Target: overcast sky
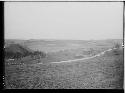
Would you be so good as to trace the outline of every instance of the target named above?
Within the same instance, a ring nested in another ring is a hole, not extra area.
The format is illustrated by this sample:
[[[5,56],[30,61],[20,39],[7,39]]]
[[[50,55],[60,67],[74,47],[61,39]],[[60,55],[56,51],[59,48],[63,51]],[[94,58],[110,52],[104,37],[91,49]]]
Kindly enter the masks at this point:
[[[81,40],[100,39],[122,39],[123,31],[123,3],[121,2],[5,2],[5,38],[14,39],[74,39]]]

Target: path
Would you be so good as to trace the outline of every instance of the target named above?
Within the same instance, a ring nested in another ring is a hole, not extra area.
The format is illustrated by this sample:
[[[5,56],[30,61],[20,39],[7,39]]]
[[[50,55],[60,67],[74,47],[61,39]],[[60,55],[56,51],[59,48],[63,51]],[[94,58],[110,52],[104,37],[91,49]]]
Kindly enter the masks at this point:
[[[89,59],[99,56],[103,55],[105,52],[110,51],[114,49],[117,49],[115,48],[111,49],[109,49],[102,52],[96,55],[89,57],[78,59],[70,60],[64,61],[52,62],[49,63],[60,63],[73,62],[83,60]],[[22,65],[26,65],[23,63],[18,63],[20,64],[14,63],[7,63],[10,64]],[[44,64],[42,62],[40,63],[36,63],[39,64]]]
[[[83,60],[89,59],[99,56],[103,55],[105,52],[110,51],[114,49],[117,49],[115,48],[111,49],[109,49],[102,52],[98,54],[91,57],[84,58],[71,60],[64,61],[56,62],[50,62],[53,63],[60,63],[71,62]],[[41,64],[43,63],[39,63],[37,64]]]

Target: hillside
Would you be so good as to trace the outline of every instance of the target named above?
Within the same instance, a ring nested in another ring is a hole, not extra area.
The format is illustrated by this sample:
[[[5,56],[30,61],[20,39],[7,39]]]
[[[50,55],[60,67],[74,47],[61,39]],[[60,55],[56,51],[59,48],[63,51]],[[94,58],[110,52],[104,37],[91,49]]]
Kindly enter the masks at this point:
[[[123,87],[123,76],[124,74],[123,50],[116,49],[118,50],[109,51],[104,54],[104,55],[96,57],[91,59],[78,61],[69,63],[53,64],[54,63],[47,64],[43,64],[21,65],[23,66],[17,65],[11,65],[7,66],[5,71],[6,75],[6,88],[9,89],[122,89]]]
[[[65,61],[74,59],[90,57],[112,48],[113,49],[114,45],[114,44],[118,43],[121,44],[122,40],[101,40],[83,41],[67,40],[69,41],[61,40],[54,40],[50,41],[44,40],[29,40],[19,44],[19,42],[15,44],[15,42],[8,44],[8,47],[5,47],[6,51],[10,51],[12,53],[24,53],[28,50],[24,47],[25,45],[28,49],[44,51],[48,52],[45,56],[40,58],[39,56],[35,57],[29,56],[22,58],[18,60],[5,60],[5,78],[6,88],[9,89],[94,89],[122,89],[123,87],[124,64],[123,58],[123,51],[122,47],[109,51],[107,51],[103,54],[99,56],[94,57],[84,60],[77,60],[69,62],[59,62],[61,61]]]
[[[34,52],[30,49],[22,46],[18,44],[9,44],[9,45],[5,47],[5,57],[10,58],[17,54],[17,53],[21,55],[25,55],[26,54]]]
[[[15,53],[19,52],[19,53],[23,54],[27,52],[32,52],[32,50],[23,46],[22,46],[18,44],[10,44],[9,46],[5,47],[5,52],[11,52]]]

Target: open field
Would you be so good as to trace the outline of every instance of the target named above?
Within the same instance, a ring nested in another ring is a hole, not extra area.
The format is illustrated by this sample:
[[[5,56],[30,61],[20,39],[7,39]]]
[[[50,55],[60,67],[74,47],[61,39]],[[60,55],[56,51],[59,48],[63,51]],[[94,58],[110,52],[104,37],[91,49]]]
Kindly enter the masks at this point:
[[[84,44],[83,43],[84,47],[82,49],[82,44],[81,47],[68,47],[68,49],[66,45],[64,50],[57,49],[55,52],[53,46],[52,49],[53,51],[48,52],[47,56],[46,58],[38,59],[37,58],[33,60],[30,56],[28,57],[23,58],[20,60],[16,60],[9,62],[5,61],[5,80],[6,88],[9,89],[94,89],[121,89],[123,88],[124,68],[123,53],[123,49],[121,48],[105,52],[105,54],[90,59],[78,61],[67,63],[55,64],[50,62],[59,61],[82,58],[92,56],[113,47],[113,43],[102,43],[106,45],[102,45],[101,46],[101,41],[100,44],[96,42],[96,45],[88,43],[88,46]],[[94,50],[90,53],[89,48],[93,48]],[[10,62],[15,63],[17,64],[9,64],[7,63],[12,63]],[[38,63],[42,63],[43,64],[38,64]],[[33,45],[34,47],[35,49],[35,45]],[[36,50],[38,49],[40,48],[36,48]]]
[[[28,46],[27,47],[33,50],[37,50],[45,52],[56,52],[65,50],[78,49],[82,49],[86,50],[90,48],[96,49],[100,49],[103,48],[108,49],[113,47],[114,43],[120,43],[120,44],[122,43],[122,39],[115,39],[99,40],[38,40],[32,39],[34,40],[30,39],[32,40],[15,40],[17,39],[13,40],[14,39],[10,40],[12,39],[7,40],[9,39],[5,40],[6,44],[5,42],[6,47],[8,44],[14,43],[18,43],[24,46]]]

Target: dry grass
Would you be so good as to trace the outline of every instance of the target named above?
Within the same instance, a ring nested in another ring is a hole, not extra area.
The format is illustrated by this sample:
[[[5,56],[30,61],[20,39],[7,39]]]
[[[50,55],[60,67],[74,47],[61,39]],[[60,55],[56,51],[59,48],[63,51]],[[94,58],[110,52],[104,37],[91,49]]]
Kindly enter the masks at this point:
[[[105,55],[91,59],[86,60],[77,62],[70,63],[52,64],[28,64],[23,66],[15,65],[6,65],[5,69],[5,73],[6,79],[5,77],[6,87],[8,89],[87,89],[85,88],[90,89],[94,88],[94,89],[98,88],[103,89],[122,89],[123,87],[123,72],[124,74],[123,65],[123,54],[121,50],[115,50],[115,52],[113,51],[107,52]]]

